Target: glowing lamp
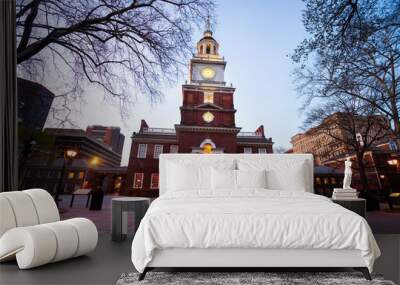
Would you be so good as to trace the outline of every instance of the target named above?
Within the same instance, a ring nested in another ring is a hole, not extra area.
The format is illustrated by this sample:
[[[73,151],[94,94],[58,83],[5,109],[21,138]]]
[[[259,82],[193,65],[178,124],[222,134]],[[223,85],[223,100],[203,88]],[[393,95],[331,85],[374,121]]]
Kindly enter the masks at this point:
[[[66,158],[75,158],[78,153],[76,150],[72,149],[69,149],[65,151],[65,154]]]

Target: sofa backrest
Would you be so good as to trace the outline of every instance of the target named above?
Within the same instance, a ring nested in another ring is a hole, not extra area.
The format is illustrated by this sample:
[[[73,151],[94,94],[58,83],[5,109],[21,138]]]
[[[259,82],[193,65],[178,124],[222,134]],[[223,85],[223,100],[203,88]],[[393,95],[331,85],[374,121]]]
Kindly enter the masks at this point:
[[[313,158],[312,154],[202,154],[161,154],[159,160],[159,187],[160,195],[164,194],[167,190],[168,180],[168,167],[171,163],[184,165],[187,167],[194,167],[199,166],[204,167],[211,166],[218,164],[222,161],[228,165],[233,163],[237,169],[238,164],[245,162],[255,165],[258,163],[265,165],[270,168],[274,168],[275,166],[279,166],[278,169],[283,173],[291,171],[291,166],[300,163],[304,163],[304,171],[305,187],[307,192],[314,193],[313,180]]]
[[[0,237],[7,231],[12,228],[28,226],[59,221],[60,219],[58,210],[54,200],[48,192],[42,189],[28,189],[30,190],[5,192],[0,193]]]

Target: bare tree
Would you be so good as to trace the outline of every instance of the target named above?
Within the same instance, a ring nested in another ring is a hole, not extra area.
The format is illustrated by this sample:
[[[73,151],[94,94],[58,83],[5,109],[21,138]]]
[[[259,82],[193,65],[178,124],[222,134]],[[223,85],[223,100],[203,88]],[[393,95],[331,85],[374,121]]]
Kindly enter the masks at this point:
[[[299,45],[293,56],[294,61],[302,64],[296,72],[296,77],[305,102],[305,106],[312,106],[311,102],[319,102],[341,93],[362,100],[372,108],[389,119],[393,132],[400,144],[400,120],[399,116],[400,102],[400,1],[346,0],[335,1],[305,0],[306,8],[303,21],[310,36]]]
[[[203,23],[208,14],[212,14],[214,7],[213,0],[17,0],[16,22],[17,28],[17,60],[20,72],[31,76],[42,72],[46,66],[51,65],[54,72],[62,73],[66,70],[71,70],[74,96],[82,91],[82,85],[88,83],[100,86],[108,97],[119,99],[121,110],[133,95],[130,86],[135,90],[148,96],[153,102],[159,100],[161,95],[160,86],[163,80],[175,80],[178,74],[180,66],[191,52],[191,35],[195,24]]]
[[[381,115],[377,115],[377,110],[371,107],[362,100],[348,96],[338,95],[329,99],[329,101],[324,103],[319,106],[314,108],[308,112],[305,124],[308,125],[316,126],[315,131],[326,135],[333,139],[334,143],[338,143],[345,146],[349,154],[355,154],[357,161],[357,166],[360,176],[361,184],[364,190],[368,190],[368,179],[366,173],[366,163],[364,157],[365,152],[369,150],[386,139],[391,135],[389,123],[387,119]]]

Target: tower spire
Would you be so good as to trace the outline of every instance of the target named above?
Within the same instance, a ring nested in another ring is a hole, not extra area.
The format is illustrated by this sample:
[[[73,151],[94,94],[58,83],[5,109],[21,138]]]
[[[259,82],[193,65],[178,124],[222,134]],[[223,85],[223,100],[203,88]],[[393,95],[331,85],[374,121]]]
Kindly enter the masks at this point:
[[[212,36],[211,23],[210,19],[210,15],[208,13],[207,18],[205,25],[205,29],[204,34],[206,36]]]
[[[211,31],[210,16],[208,13],[207,17],[205,30],[207,31]]]

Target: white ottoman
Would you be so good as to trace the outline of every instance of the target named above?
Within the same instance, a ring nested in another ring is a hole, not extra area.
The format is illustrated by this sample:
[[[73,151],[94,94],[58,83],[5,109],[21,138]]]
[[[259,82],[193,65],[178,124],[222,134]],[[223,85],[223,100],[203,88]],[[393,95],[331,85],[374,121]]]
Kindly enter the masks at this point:
[[[92,221],[84,218],[76,218],[63,221],[59,221],[59,215],[53,199],[47,191],[40,189],[31,189],[31,190],[0,193],[0,212],[1,216],[0,231],[0,261],[10,260],[16,258],[18,265],[20,269],[26,269],[83,255],[93,251],[96,247],[98,239],[98,233],[96,227]]]

